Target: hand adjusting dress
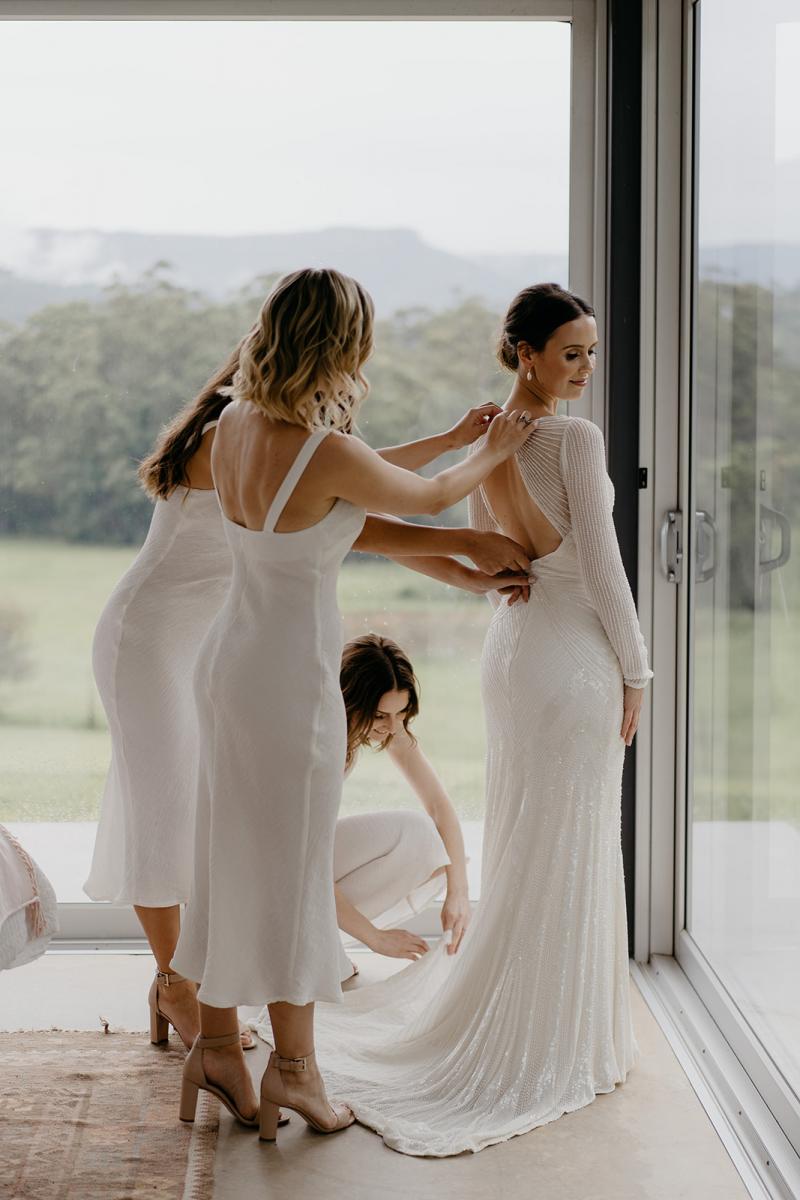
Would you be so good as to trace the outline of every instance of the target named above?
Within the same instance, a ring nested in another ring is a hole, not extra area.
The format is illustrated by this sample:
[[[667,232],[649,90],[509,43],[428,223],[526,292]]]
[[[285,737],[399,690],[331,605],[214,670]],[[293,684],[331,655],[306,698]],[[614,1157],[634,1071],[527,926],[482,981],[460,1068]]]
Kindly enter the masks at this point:
[[[643,686],[650,674],[633,602],[620,558],[612,518],[612,487],[606,473],[601,431],[579,418],[545,417],[515,458],[526,490],[564,540],[555,551],[533,562],[530,601],[509,606],[498,599],[482,653],[482,684],[488,743],[482,897],[459,954],[449,960],[440,948],[384,983],[348,993],[341,1007],[319,1006],[316,1015],[318,1055],[329,1084],[390,1147],[410,1154],[443,1156],[482,1148],[556,1119],[623,1081],[636,1056],[630,1014],[627,936],[620,830],[623,680]],[[471,496],[471,523],[484,530],[496,527],[481,492]]]
[[[302,1005],[315,1000],[340,1000],[339,943],[333,891],[333,845],[346,756],[346,719],[339,679],[343,635],[336,593],[338,569],[364,525],[365,511],[340,499],[320,522],[301,531],[277,533],[274,526],[311,457],[328,433],[318,430],[307,438],[272,502],[262,530],[249,530],[222,517],[234,567],[230,590],[202,645],[195,674],[199,751],[194,882],[173,963],[178,972],[200,982],[199,1000],[216,1007],[279,1001]]]

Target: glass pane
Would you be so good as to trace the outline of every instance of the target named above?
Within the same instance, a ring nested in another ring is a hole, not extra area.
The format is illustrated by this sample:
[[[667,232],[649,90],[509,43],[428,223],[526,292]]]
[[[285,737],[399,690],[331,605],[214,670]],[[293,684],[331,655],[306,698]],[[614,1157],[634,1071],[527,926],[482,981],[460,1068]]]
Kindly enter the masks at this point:
[[[508,384],[492,357],[500,314],[519,288],[539,279],[567,280],[571,28],[565,22],[6,23],[0,48],[0,102],[16,119],[4,136],[4,166],[14,185],[0,200],[0,400],[2,404],[0,541],[5,587],[0,617],[0,814],[51,875],[61,901],[80,901],[110,752],[105,720],[92,680],[89,648],[98,614],[147,533],[151,506],[136,484],[136,467],[162,426],[199,388],[252,322],[271,279],[288,269],[317,263],[339,267],[360,279],[375,296],[379,323],[362,430],[372,446],[396,444],[446,429],[472,404],[505,397]],[[457,592],[387,562],[351,557],[342,575],[341,598],[348,636],[370,630],[391,635],[409,653],[422,684],[422,708],[416,731],[465,821],[477,890],[483,801],[483,729],[477,661],[490,608],[484,598]],[[385,756],[365,753],[347,784],[343,812],[419,804]],[[465,524],[464,504],[441,519]],[[534,153],[520,152],[520,129]]]
[[[699,48],[698,246],[695,303],[693,430],[694,541],[692,666],[693,678],[691,810],[688,928],[764,1046],[800,1096],[800,790],[800,692],[797,682],[800,665],[800,165],[800,21],[786,4],[745,0],[701,0]]]

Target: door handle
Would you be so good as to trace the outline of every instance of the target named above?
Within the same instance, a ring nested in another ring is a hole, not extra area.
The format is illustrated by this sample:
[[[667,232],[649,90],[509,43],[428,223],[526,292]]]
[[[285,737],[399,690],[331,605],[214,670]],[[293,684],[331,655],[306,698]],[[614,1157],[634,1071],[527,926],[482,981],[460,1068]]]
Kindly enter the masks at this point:
[[[665,514],[660,533],[660,550],[661,568],[668,582],[679,584],[682,578],[683,548],[682,515],[679,510],[670,510]]]
[[[695,536],[696,540],[695,557],[695,582],[705,582],[712,578],[716,571],[716,540],[717,530],[713,519],[709,513],[704,510],[697,510],[695,514]],[[703,565],[710,552],[712,557],[710,566]]]
[[[789,559],[791,552],[791,525],[785,514],[762,503],[760,509],[759,570],[764,574],[782,567]],[[764,527],[768,521],[774,522],[778,527],[781,539],[778,554],[771,558],[762,556],[769,543],[769,539]]]

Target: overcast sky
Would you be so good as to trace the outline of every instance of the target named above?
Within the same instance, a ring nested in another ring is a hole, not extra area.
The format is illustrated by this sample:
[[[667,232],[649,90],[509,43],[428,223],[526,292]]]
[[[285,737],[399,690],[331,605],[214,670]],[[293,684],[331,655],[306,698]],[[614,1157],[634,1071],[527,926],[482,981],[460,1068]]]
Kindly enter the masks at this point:
[[[1,148],[6,185],[0,197],[0,247],[14,246],[8,226],[230,234],[306,230],[335,225],[412,228],[434,245],[462,254],[566,252],[568,235],[569,27],[562,22],[145,22],[4,22],[0,42],[0,104],[5,117]],[[800,21],[776,23],[768,4],[764,12],[748,0],[709,0],[703,7],[701,110],[701,241],[800,241]]]
[[[253,22],[5,22],[0,41],[0,105],[6,117],[2,139],[6,185],[0,198],[0,225],[230,234],[314,229],[334,225],[413,228],[434,245],[460,253],[566,252],[568,229],[569,92],[569,26],[555,23]]]

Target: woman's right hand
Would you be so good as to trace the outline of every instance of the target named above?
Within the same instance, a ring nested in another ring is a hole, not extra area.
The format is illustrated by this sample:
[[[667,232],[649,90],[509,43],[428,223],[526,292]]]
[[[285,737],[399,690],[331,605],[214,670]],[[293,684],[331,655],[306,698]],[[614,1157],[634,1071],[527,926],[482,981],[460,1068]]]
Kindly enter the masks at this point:
[[[375,936],[370,939],[369,948],[376,953],[390,957],[404,958],[415,960],[428,951],[429,947],[426,941],[421,937],[404,929],[391,929],[387,930],[376,930]]]
[[[530,556],[520,544],[500,533],[479,531],[473,533],[468,555],[479,570],[488,575],[494,575],[504,571],[528,573],[531,562]]]
[[[490,424],[483,449],[497,461],[503,461],[515,453],[525,442],[539,423],[523,410],[503,411],[496,415]]]

